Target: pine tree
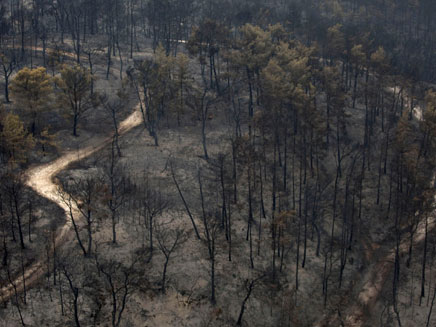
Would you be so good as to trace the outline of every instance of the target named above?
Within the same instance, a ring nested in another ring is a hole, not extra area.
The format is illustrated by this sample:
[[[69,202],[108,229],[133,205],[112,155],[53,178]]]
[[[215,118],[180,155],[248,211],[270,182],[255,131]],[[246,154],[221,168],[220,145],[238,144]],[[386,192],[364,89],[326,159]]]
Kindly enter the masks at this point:
[[[87,111],[97,106],[97,94],[92,94],[91,90],[92,76],[89,70],[77,64],[72,66],[65,64],[61,66],[60,73],[60,77],[56,77],[56,84],[60,92],[58,94],[58,101],[65,109],[66,116],[73,120],[72,130],[74,136],[78,136],[77,131],[78,125],[80,120]]]
[[[44,67],[40,67],[32,69],[25,67],[19,71],[12,81],[10,86],[11,96],[17,103],[19,107],[23,109],[26,113],[30,115],[31,123],[31,132],[34,137],[37,133],[37,125],[40,114],[50,108],[49,106],[53,89],[51,77],[46,73],[46,69]]]

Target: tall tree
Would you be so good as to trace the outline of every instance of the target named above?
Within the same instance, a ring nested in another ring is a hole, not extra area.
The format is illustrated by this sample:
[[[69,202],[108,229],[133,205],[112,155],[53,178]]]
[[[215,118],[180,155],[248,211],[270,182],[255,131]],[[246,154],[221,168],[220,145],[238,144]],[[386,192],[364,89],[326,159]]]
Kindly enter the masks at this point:
[[[40,67],[32,69],[25,67],[19,71],[12,81],[10,87],[11,95],[12,97],[24,111],[30,115],[31,125],[31,132],[34,137],[37,133],[37,125],[40,114],[50,108],[49,104],[51,95],[53,90],[51,77],[46,73],[46,69],[44,67]]]
[[[55,78],[59,90],[58,95],[58,100],[61,105],[65,107],[66,115],[71,118],[73,122],[72,129],[74,136],[78,136],[77,131],[78,125],[80,120],[87,111],[96,107],[98,103],[96,94],[92,94],[91,90],[92,76],[89,70],[86,69],[77,64],[72,66],[65,64],[60,68],[60,77]]]
[[[13,165],[25,162],[26,161],[30,151],[34,146],[34,138],[28,133],[18,115],[9,113],[4,117],[0,117],[0,147],[3,159],[2,161],[9,161]]]
[[[207,18],[199,24],[199,26],[194,28],[187,44],[187,48],[190,54],[198,56],[200,64],[203,79],[206,79],[204,66],[206,65],[206,57],[208,58],[209,64],[209,79],[210,89],[216,89],[218,93],[220,93],[219,70],[219,54],[222,47],[228,46],[229,40],[229,30],[222,24]]]
[[[4,86],[5,102],[8,103],[10,102],[9,95],[9,83],[10,77],[17,67],[18,64],[15,50],[3,50],[0,54],[0,64],[2,67],[2,71],[4,79]]]

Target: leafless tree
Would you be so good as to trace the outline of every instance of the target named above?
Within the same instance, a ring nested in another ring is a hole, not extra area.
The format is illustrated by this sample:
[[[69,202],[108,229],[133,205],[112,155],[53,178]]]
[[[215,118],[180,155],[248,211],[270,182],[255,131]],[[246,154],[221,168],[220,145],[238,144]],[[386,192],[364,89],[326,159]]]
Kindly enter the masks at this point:
[[[111,148],[110,157],[104,168],[105,179],[104,194],[104,201],[110,212],[112,227],[112,243],[117,243],[116,234],[116,226],[118,222],[119,211],[126,201],[130,191],[130,181],[125,172],[125,167],[120,163],[119,158],[115,152],[115,137],[114,137]]]
[[[111,311],[111,321],[112,327],[119,327],[121,322],[122,316],[127,304],[128,297],[132,292],[134,288],[136,279],[136,275],[134,267],[137,261],[133,260],[129,267],[124,266],[122,263],[112,260],[104,260],[96,256],[96,263],[98,270],[104,277],[105,283],[110,294],[112,310]]]
[[[0,51],[0,64],[2,68],[4,80],[5,84],[4,83],[5,102],[8,103],[10,102],[9,97],[9,81],[10,77],[18,65],[17,56],[15,50],[16,49],[6,50],[7,49]]]
[[[141,214],[144,221],[144,226],[148,229],[149,252],[149,261],[152,259],[154,247],[154,241],[153,237],[154,227],[154,219],[163,213],[169,206],[169,202],[166,196],[159,191],[158,188],[153,185],[152,184],[148,176],[146,176],[142,187],[140,190],[139,194],[141,206]]]
[[[81,327],[80,321],[79,314],[79,301],[80,291],[81,287],[79,279],[80,279],[75,270],[77,263],[75,259],[72,255],[66,255],[59,257],[58,266],[60,270],[66,279],[72,296],[73,310],[73,316],[74,322],[76,327]]]
[[[111,99],[110,96],[105,93],[99,96],[99,100],[105,109],[112,122],[114,130],[113,143],[115,144],[118,156],[122,157],[121,150],[119,143],[119,123],[118,121],[120,113],[125,107],[126,102],[127,98],[126,90],[122,87],[117,92],[115,99]]]
[[[171,159],[169,159],[169,162],[171,173],[172,178],[177,190],[180,197],[182,201],[186,211],[190,219],[194,229],[197,239],[201,239],[197,226],[188,204],[184,196],[182,191],[176,178],[174,169],[174,165]]]
[[[103,185],[101,178],[89,175],[90,176],[82,177],[75,179],[73,178],[63,183],[61,194],[63,193],[63,200],[67,205],[69,209],[71,218],[75,229],[76,236],[85,256],[91,256],[92,252],[92,248],[94,225],[96,221],[99,201],[101,201],[101,197],[103,192]],[[75,207],[79,211],[81,215],[85,220],[85,227],[87,231],[87,248],[86,251],[80,239],[79,232],[78,233],[77,223],[74,219],[74,213]]]
[[[10,172],[3,175],[1,180],[3,193],[5,194],[7,202],[9,206],[11,231],[12,237],[15,241],[15,220],[17,224],[20,244],[20,245],[23,250],[25,248],[23,227],[24,225],[23,219],[24,213],[26,209],[26,203],[25,199],[27,198],[26,191],[23,182],[23,176],[18,173]]]
[[[206,130],[207,122],[210,118],[209,114],[209,110],[214,101],[216,101],[216,98],[214,98],[212,93],[205,87],[202,91],[196,90],[190,90],[189,95],[187,99],[187,103],[194,111],[200,118],[201,122],[201,133],[203,150],[204,154],[204,157],[207,161],[209,158],[207,147],[207,139]]]
[[[266,275],[262,275],[258,277],[251,280],[245,280],[244,287],[245,285],[246,295],[243,301],[242,302],[240,311],[236,325],[241,326],[242,325],[242,321],[243,315],[245,311],[246,305],[255,287],[265,276]]]
[[[214,213],[210,210],[206,210],[206,204],[205,195],[203,191],[203,183],[201,173],[201,168],[198,171],[198,180],[200,196],[202,215],[203,226],[204,228],[205,241],[207,248],[210,265],[211,291],[211,295],[210,299],[213,306],[216,302],[216,263],[217,245],[217,241],[221,227],[220,216],[218,211]]]
[[[185,233],[183,229],[179,227],[175,227],[171,226],[176,222],[172,221],[167,223],[161,222],[155,224],[155,231],[159,249],[165,257],[164,266],[163,268],[161,286],[162,284],[162,292],[165,293],[166,289],[166,280],[167,270],[170,259],[173,254],[177,249],[185,240]]]
[[[67,207],[68,213],[70,217],[72,223],[76,238],[80,248],[85,256],[87,256],[87,252],[81,237],[78,222],[76,221],[75,214],[75,207],[74,202],[72,197],[69,193],[65,191],[61,185],[59,185],[57,191],[62,201]]]

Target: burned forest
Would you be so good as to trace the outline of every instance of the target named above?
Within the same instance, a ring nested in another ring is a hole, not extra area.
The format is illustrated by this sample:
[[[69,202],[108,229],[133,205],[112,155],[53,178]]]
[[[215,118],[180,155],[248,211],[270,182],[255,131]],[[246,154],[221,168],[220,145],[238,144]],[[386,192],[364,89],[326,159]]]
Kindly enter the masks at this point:
[[[110,326],[114,327],[147,326],[270,326],[275,327],[436,326],[436,1],[427,0],[0,0],[0,326]]]

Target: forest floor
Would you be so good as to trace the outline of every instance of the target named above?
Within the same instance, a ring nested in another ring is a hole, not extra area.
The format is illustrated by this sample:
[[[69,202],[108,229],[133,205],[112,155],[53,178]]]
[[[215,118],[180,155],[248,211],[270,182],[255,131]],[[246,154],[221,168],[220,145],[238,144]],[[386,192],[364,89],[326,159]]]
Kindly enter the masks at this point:
[[[172,261],[169,270],[169,287],[166,294],[153,291],[135,292],[129,299],[129,305],[126,310],[126,319],[132,326],[210,326],[216,320],[220,326],[235,325],[230,317],[237,317],[241,300],[245,294],[244,283],[255,275],[249,268],[247,243],[242,241],[247,229],[243,219],[235,219],[235,247],[241,247],[232,263],[226,260],[227,248],[223,247],[218,254],[218,273],[223,276],[233,276],[228,283],[219,287],[220,299],[217,307],[210,306],[208,299],[208,263],[204,244],[195,240],[192,234]],[[148,174],[158,188],[166,193],[171,182],[171,176],[167,166],[169,156],[177,163],[177,175],[183,188],[192,190],[196,184],[194,171],[203,164],[200,132],[196,122],[180,127],[163,128],[160,132],[161,146],[157,148],[142,128],[137,128],[143,121],[137,105],[120,125],[121,143],[124,164],[137,180]],[[88,118],[89,123],[78,139],[68,141],[67,132],[63,130],[64,144],[60,156],[53,161],[30,167],[26,173],[26,183],[41,196],[58,205],[68,217],[68,208],[59,196],[56,178],[64,179],[102,165],[102,154],[111,143],[112,137],[102,134],[94,137],[92,130],[99,124],[98,120]],[[374,260],[374,264],[367,267],[352,291],[353,296],[349,300],[354,301],[343,313],[345,326],[364,326],[362,317],[375,305],[392,266],[394,251],[387,249],[382,250],[383,255],[375,255],[380,249],[378,244],[368,246],[365,254],[368,260]],[[134,218],[125,216],[119,226],[119,246],[110,248],[110,226],[106,225],[98,232],[97,239],[108,256],[113,255],[119,258],[137,248],[143,247],[144,232]],[[323,311],[319,292],[314,290],[313,284],[318,283],[320,273],[318,269],[301,270],[302,290],[298,292],[300,306],[292,310],[304,310],[303,305],[313,304],[313,308],[296,314],[302,320],[313,322],[316,310]],[[263,297],[253,297],[247,308],[245,319],[250,326],[264,326],[264,319],[259,318],[279,313],[284,308],[274,308],[267,295]],[[219,127],[224,123],[215,117],[208,124],[208,148],[211,154],[218,154],[223,148],[228,131]],[[25,277],[27,288],[44,277],[46,267],[41,259],[26,269]],[[66,223],[57,229],[56,242],[58,246],[73,240],[70,220],[66,219]],[[147,271],[147,278],[159,280],[162,256],[156,255]],[[44,309],[36,303],[27,314],[28,321],[33,316],[43,321]],[[189,230],[188,217],[180,213],[168,212],[167,216],[174,215],[178,217],[178,224]],[[51,299],[50,291],[29,293],[37,301]],[[2,300],[13,296],[13,287],[8,285],[1,288]],[[422,242],[424,226],[420,223],[413,242]],[[256,265],[266,266],[269,259],[262,254],[255,260]],[[323,263],[312,254],[308,263],[319,268]],[[290,297],[296,297],[296,291],[291,287],[282,291]],[[96,89],[108,90],[107,81],[101,80]],[[23,286],[21,276],[14,282],[20,292]],[[186,197],[191,204],[199,200],[192,196],[192,191]],[[295,270],[289,264],[283,268],[290,272],[289,281]],[[11,327],[16,323],[0,320],[0,325]],[[58,319],[48,314],[44,321],[50,326],[50,319]],[[407,245],[404,241],[401,245],[401,253],[407,252]],[[242,206],[236,216],[241,217],[246,209]],[[334,326],[330,320],[324,320],[323,326]],[[226,312],[227,318],[220,318],[222,312]],[[59,307],[55,299],[52,307]],[[177,196],[171,196],[173,201],[178,201]],[[137,55],[149,55],[148,51]],[[98,67],[102,75],[104,67]],[[434,224],[434,217],[428,223]],[[356,257],[356,266],[360,259]],[[268,245],[263,241],[262,246]],[[313,293],[305,292],[310,289]]]

